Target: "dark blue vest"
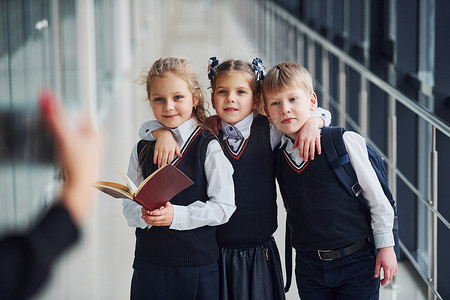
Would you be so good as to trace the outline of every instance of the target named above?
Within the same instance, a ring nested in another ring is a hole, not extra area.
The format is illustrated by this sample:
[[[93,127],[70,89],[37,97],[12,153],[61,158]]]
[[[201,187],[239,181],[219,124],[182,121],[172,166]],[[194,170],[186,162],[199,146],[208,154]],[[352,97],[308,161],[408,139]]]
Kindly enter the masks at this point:
[[[219,245],[233,247],[259,245],[263,242],[271,237],[277,227],[277,217],[276,190],[274,174],[274,158],[270,143],[270,139],[269,122],[265,116],[259,115],[253,121],[250,136],[243,143],[240,153],[232,153],[226,142],[221,137],[225,154],[231,163],[234,169],[235,202],[237,209],[226,224],[219,226],[216,234]]]
[[[136,228],[136,243],[135,258],[147,261],[153,264],[181,267],[199,266],[213,263],[217,261],[218,255],[218,248],[215,236],[216,227],[210,226],[206,226],[190,230],[182,231],[169,229],[169,227],[154,226],[149,229]],[[187,206],[197,200],[205,202],[209,199],[207,195],[207,182],[204,169],[204,165],[207,147],[210,141],[214,139],[214,135],[197,128],[186,143],[182,151],[183,157],[174,161],[173,164],[194,181],[194,185],[187,188],[170,200],[171,204]],[[141,161],[141,157],[153,158],[154,142],[150,142],[141,140],[138,145],[138,153]],[[152,159],[145,159],[146,164],[141,166],[145,178],[156,169]]]
[[[291,229],[291,244],[297,250],[306,251],[311,250],[340,248],[370,236],[371,228],[367,221],[366,215],[362,210],[360,202],[346,192],[335,176],[324,155],[315,155],[315,159],[308,162],[300,168],[290,161],[284,151],[285,146],[281,149],[277,146],[275,153],[278,166],[277,177],[287,209],[288,223]]]

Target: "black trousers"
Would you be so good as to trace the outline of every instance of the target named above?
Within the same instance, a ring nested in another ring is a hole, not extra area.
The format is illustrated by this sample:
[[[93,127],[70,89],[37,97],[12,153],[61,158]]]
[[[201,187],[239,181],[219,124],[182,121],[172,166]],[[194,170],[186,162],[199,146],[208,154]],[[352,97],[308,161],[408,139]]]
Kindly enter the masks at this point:
[[[182,299],[191,300],[219,300],[219,273],[217,263],[196,267],[183,267],[161,266],[148,263],[144,261],[140,261],[135,259],[133,276],[131,286],[131,300],[143,300],[152,299],[177,300]]]
[[[370,242],[363,249],[356,252],[343,258],[330,261],[322,261],[318,257],[314,258],[304,254],[300,251],[296,251],[296,267],[295,271],[297,286],[300,298],[303,300],[333,300],[337,299],[348,300],[358,299],[371,300],[379,300],[379,278],[374,278],[376,259],[374,252],[373,246]]]

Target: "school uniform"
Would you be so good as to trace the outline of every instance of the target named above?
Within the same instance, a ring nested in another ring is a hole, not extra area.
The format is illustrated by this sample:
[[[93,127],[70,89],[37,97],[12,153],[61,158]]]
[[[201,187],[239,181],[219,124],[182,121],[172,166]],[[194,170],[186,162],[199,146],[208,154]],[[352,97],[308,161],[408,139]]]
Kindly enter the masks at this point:
[[[359,201],[349,196],[335,176],[324,155],[317,155],[314,160],[303,161],[297,152],[292,150],[292,140],[284,136],[280,145],[275,152],[277,163],[277,177],[287,209],[288,224],[291,230],[290,243],[296,250],[296,266],[295,270],[297,285],[301,299],[379,299],[379,278],[373,278],[376,260],[372,242],[378,249],[394,245],[392,230],[394,215],[389,202],[385,196],[369,161],[364,138],[353,132],[345,132],[344,142],[371,212],[371,221],[366,220],[366,215],[361,209]]]
[[[254,118],[252,113],[233,127],[222,120],[222,130],[219,138],[222,142],[225,155],[233,166],[237,210],[227,223],[218,227],[216,235],[220,250],[219,260],[220,280],[220,299],[285,299],[280,258],[276,244],[272,235],[277,227],[277,211],[273,153],[270,141],[270,124],[265,116],[259,115]]]
[[[225,158],[215,137],[197,126],[195,120],[191,119],[172,131],[179,142],[182,158],[175,159],[172,163],[194,181],[194,185],[182,191],[170,201],[174,208],[174,218],[171,226],[148,226],[141,218],[141,207],[133,202],[124,200],[124,213],[129,224],[136,225],[136,244],[135,257],[133,265],[134,271],[131,290],[131,299],[218,299],[219,288],[217,260],[218,256],[218,247],[215,238],[216,225],[224,224],[235,210],[234,193],[232,177],[233,169]],[[153,142],[141,140],[135,148],[130,159],[129,176],[137,183],[157,169],[151,159],[138,171],[139,150],[146,145],[151,148]],[[150,149],[149,158],[153,158],[153,150]]]
[[[277,227],[277,213],[273,149],[280,141],[283,134],[270,124],[265,116],[259,115],[254,117],[252,113],[233,126],[222,120],[221,124],[222,130],[219,138],[224,152],[234,168],[234,180],[236,199],[236,211],[227,223],[218,227],[216,236],[219,246],[220,299],[224,300],[229,299],[285,299],[281,263],[277,246],[272,236]],[[319,108],[312,114],[322,117],[327,125],[331,122],[331,116],[328,111]],[[146,130],[150,132],[162,127],[152,120],[147,126]]]

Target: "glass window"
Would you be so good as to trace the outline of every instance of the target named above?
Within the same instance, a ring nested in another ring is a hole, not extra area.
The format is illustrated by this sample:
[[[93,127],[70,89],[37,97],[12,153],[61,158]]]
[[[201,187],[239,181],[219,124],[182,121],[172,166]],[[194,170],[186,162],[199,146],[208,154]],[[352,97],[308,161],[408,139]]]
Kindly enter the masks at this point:
[[[11,229],[19,229],[33,220],[50,199],[49,192],[54,184],[55,170],[53,164],[32,158],[37,153],[36,148],[43,145],[40,141],[36,144],[32,138],[36,134],[31,134],[36,127],[29,117],[37,114],[37,97],[42,88],[51,88],[62,95],[65,100],[76,102],[78,98],[76,42],[75,1],[63,1],[35,0],[13,1],[1,0],[0,27],[2,31],[0,35],[0,117],[4,120],[12,114],[18,116],[18,112],[28,111],[27,117],[15,117],[16,122],[22,126],[20,131],[14,131],[14,135],[0,134],[0,138],[7,139],[13,150],[0,152],[0,188],[2,195],[0,202],[0,231]],[[5,160],[13,152],[16,158]]]

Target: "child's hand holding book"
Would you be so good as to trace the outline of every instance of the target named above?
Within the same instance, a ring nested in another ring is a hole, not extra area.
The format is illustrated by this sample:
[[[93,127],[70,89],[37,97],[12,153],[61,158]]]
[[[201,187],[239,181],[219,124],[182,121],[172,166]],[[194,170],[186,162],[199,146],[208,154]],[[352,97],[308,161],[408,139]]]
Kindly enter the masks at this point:
[[[172,205],[169,201],[163,206],[154,210],[148,210],[147,208],[143,207],[142,208],[142,217],[146,223],[152,226],[170,226],[172,223],[174,215],[174,210]]]

